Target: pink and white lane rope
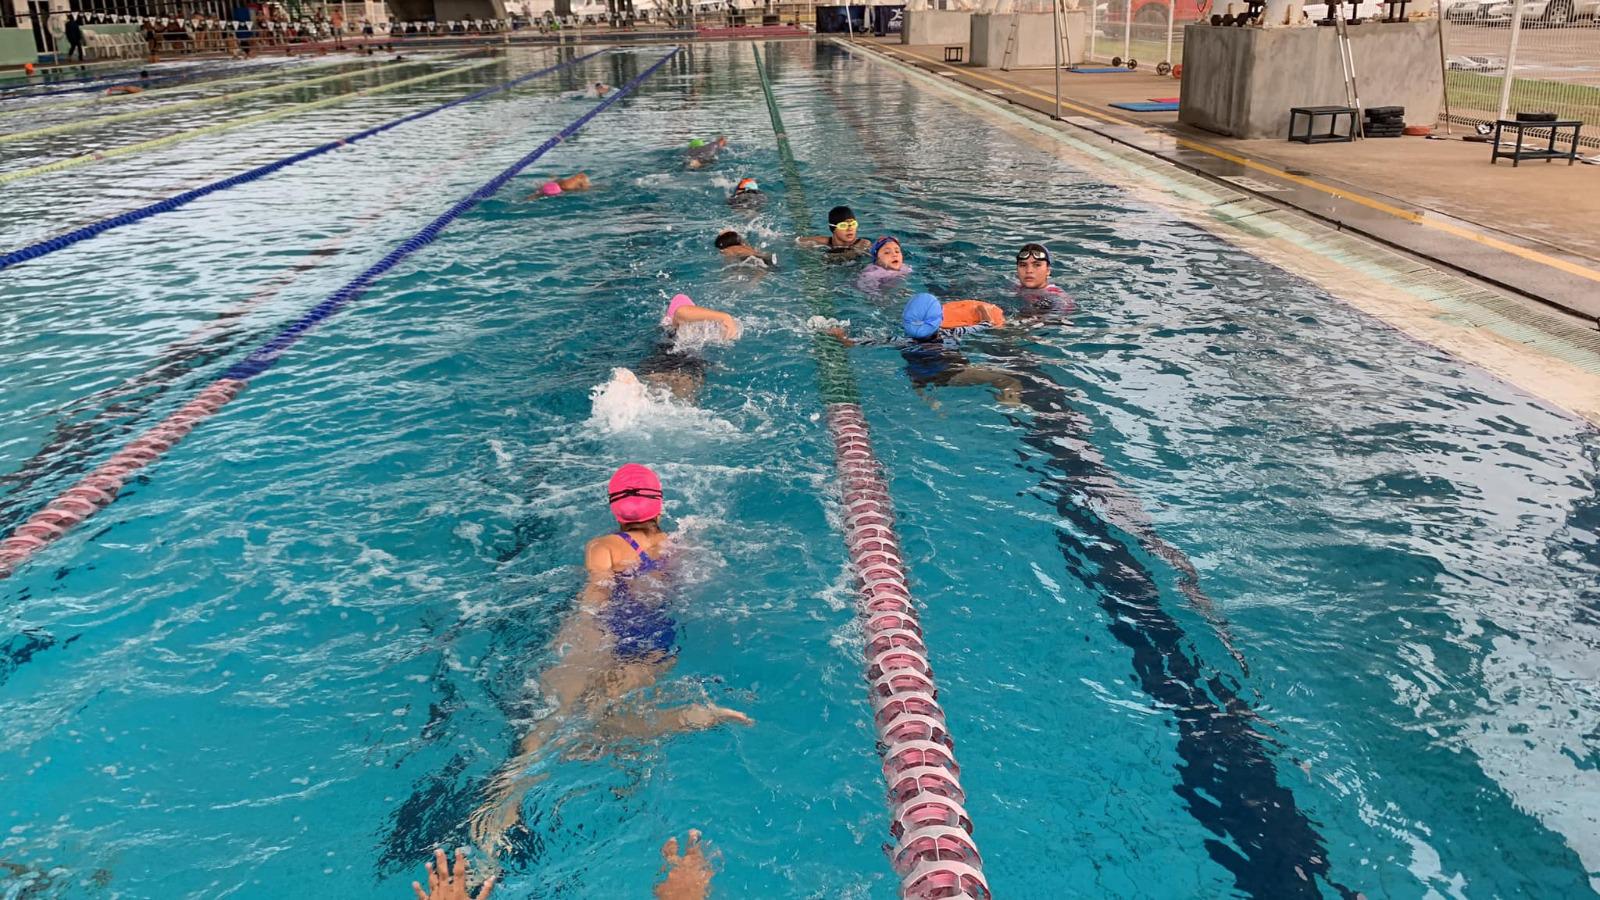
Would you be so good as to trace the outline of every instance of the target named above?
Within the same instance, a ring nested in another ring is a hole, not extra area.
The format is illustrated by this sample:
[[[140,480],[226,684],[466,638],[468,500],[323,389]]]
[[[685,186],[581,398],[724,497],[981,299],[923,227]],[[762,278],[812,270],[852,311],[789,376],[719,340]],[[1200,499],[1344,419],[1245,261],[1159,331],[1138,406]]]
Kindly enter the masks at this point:
[[[201,421],[210,417],[239,394],[246,384],[245,380],[224,378],[212,383],[193,399],[142,434],[31,516],[0,543],[0,578],[6,578],[27,559],[112,502],[130,477],[163,456]]]
[[[874,455],[865,418],[858,403],[832,403],[827,408],[827,421],[834,441],[844,507],[844,526],[848,549],[857,576],[864,624],[868,677],[877,736],[884,747],[882,767],[891,802],[891,833],[898,839],[891,861],[901,880],[901,896],[921,900],[991,897],[967,811],[952,739],[948,733],[901,558],[888,489]]]

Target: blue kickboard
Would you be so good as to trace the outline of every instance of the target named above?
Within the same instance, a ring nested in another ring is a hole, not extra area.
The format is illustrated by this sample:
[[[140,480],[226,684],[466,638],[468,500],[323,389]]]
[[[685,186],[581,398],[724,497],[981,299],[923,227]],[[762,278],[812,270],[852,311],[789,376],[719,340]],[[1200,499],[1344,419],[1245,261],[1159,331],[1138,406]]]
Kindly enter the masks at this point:
[[[1072,73],[1086,74],[1123,73],[1133,71],[1129,69],[1121,67],[1079,67],[1066,70]]]
[[[1130,111],[1141,112],[1176,111],[1180,108],[1177,102],[1151,102],[1126,102],[1110,103],[1111,107]]]

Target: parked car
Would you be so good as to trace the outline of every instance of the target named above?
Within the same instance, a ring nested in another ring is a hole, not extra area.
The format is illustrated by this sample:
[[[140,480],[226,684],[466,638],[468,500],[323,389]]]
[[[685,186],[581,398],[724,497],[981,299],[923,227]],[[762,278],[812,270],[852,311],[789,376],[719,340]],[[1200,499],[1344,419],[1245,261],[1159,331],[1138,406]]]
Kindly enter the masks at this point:
[[[1568,25],[1582,17],[1577,12],[1582,0],[1523,0],[1523,22],[1528,24],[1558,27]],[[1475,21],[1491,24],[1504,24],[1513,20],[1515,3],[1502,1],[1486,5],[1481,17]],[[1594,15],[1594,8],[1600,0],[1591,0],[1582,4],[1591,20]]]
[[[1490,8],[1505,5],[1502,0],[1459,0],[1446,7],[1445,15],[1446,21],[1460,23],[1479,23],[1486,22],[1488,18],[1487,13]]]

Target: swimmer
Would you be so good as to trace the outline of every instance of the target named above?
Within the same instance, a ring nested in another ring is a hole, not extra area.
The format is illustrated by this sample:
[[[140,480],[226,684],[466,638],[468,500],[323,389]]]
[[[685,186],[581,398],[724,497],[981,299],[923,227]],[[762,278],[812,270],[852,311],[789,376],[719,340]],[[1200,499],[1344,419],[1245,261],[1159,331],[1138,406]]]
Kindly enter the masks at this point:
[[[586,191],[592,186],[590,180],[586,173],[581,172],[572,175],[547,181],[535,192],[526,198],[530,200],[557,196],[565,192]]]
[[[726,230],[717,235],[713,244],[727,261],[740,263],[746,260],[754,260],[766,267],[776,266],[777,260],[776,255],[758,250],[744,240],[736,231]]]
[[[1052,258],[1049,250],[1043,244],[1030,242],[1023,245],[1016,254],[1016,282],[1015,289],[1023,302],[1022,317],[1036,319],[1048,313],[1071,313],[1074,308],[1073,301],[1064,290],[1050,282]]]
[[[653,684],[675,664],[678,650],[676,624],[665,607],[672,580],[671,536],[661,525],[665,496],[657,475],[645,466],[630,463],[616,470],[608,483],[608,503],[619,530],[589,540],[585,550],[586,580],[575,607],[550,643],[560,657],[539,679],[541,695],[556,707],[518,742],[518,752],[489,779],[484,803],[469,816],[472,839],[492,860],[511,847],[506,833],[520,822],[523,796],[543,775],[528,771],[560,743],[603,747],[614,742],[651,740],[684,731],[709,729],[725,723],[753,724],[746,714],[706,702],[663,709],[628,698]],[[559,735],[560,729],[581,718],[586,726],[580,734]]]
[[[911,274],[913,270],[912,266],[904,261],[904,255],[897,237],[885,236],[879,238],[870,245],[869,254],[873,261],[867,265],[858,279],[857,287],[866,292],[880,291],[886,289],[893,280]]]
[[[756,210],[763,207],[767,197],[760,189],[758,184],[754,178],[747,177],[740,179],[733,194],[729,196],[727,202],[729,206],[738,209]]]
[[[639,363],[638,372],[646,381],[666,387],[677,400],[694,403],[704,380],[707,363],[698,353],[679,348],[679,340],[689,328],[714,328],[718,337],[725,341],[737,340],[741,332],[739,321],[729,314],[697,305],[684,293],[672,297],[660,324],[665,333],[649,356]]]
[[[840,205],[830,210],[828,218],[830,233],[826,236],[810,236],[800,238],[798,242],[803,246],[821,247],[830,259],[846,260],[859,258],[869,250],[872,242],[857,235],[858,221],[849,207]]]
[[[728,141],[724,135],[719,135],[710,142],[696,138],[689,141],[687,165],[688,169],[701,169],[715,162],[721,151],[727,147]]]
[[[596,82],[591,89],[593,96],[598,99],[604,98],[609,93],[613,90],[613,88],[601,82]]]
[[[143,88],[131,85],[121,85],[108,88],[105,93],[108,95],[125,95],[138,94],[144,92]]]
[[[902,316],[903,338],[890,340],[852,339],[839,327],[827,331],[847,346],[886,344],[898,347],[906,361],[907,374],[920,395],[925,387],[944,386],[987,385],[995,389],[1001,403],[1014,404],[1020,402],[1021,380],[1005,372],[971,365],[959,351],[960,337],[1004,324],[1003,312],[997,306],[981,301],[957,301],[943,305],[932,294],[920,293],[911,298],[904,308]]]
[[[458,848],[452,865],[442,849],[435,849],[435,858],[425,866],[428,876],[428,887],[425,892],[420,883],[414,881],[412,886],[418,900],[489,900],[497,881],[497,876],[492,876],[485,880],[480,891],[474,899],[467,888],[470,882],[469,866],[465,849]]]

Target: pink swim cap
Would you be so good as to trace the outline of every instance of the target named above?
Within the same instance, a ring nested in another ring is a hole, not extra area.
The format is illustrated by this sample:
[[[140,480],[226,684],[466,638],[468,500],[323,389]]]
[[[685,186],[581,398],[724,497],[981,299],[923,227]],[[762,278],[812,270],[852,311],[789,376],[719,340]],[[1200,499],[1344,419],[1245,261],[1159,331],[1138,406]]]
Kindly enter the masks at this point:
[[[554,196],[562,193],[562,189],[558,183],[554,181],[550,181],[545,183],[540,189],[542,194],[546,196]]]
[[[659,479],[648,467],[630,462],[618,469],[611,478],[608,487],[610,507],[615,518],[622,524],[645,522],[660,517],[663,505],[663,495]]]
[[[670,326],[676,312],[684,306],[694,306],[695,304],[689,296],[683,293],[679,293],[673,297],[668,306],[663,318],[663,325]]]

